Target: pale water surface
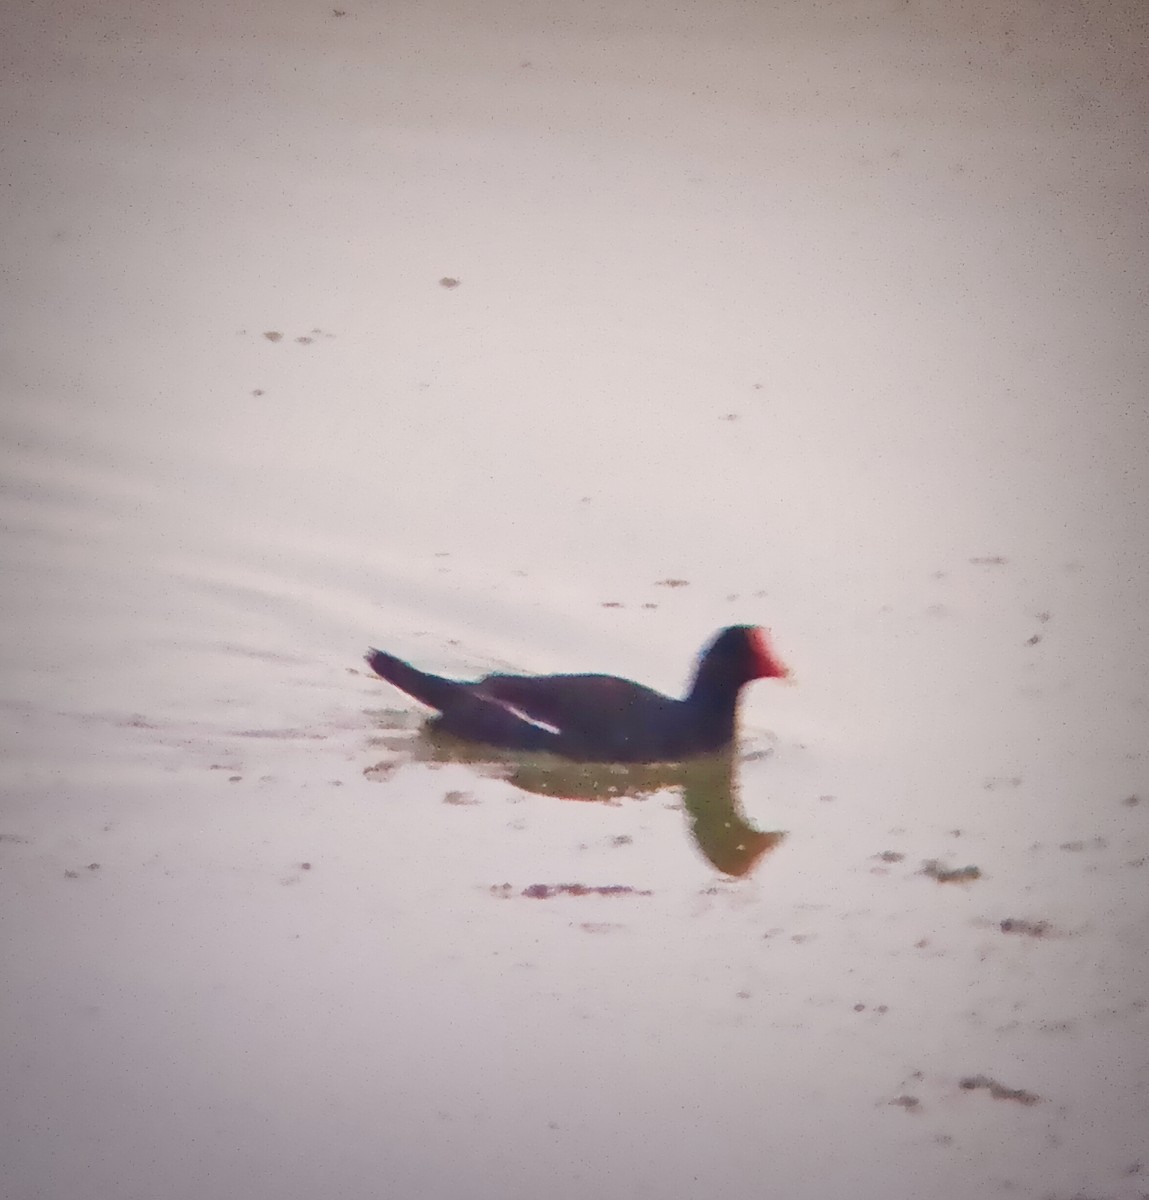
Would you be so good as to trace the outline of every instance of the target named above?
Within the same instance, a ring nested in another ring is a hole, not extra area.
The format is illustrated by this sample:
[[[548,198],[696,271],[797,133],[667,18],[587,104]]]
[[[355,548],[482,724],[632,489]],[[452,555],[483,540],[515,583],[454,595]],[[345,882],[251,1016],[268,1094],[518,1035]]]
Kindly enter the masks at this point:
[[[1134,1200],[1149,1193],[1149,665],[1147,12],[1142,4],[450,4],[61,3],[14,6],[4,19],[0,575],[0,1160],[6,1198],[394,1197],[973,1197]],[[607,669],[677,691],[705,637],[734,620],[769,624],[799,686],[754,685],[732,793],[633,779],[596,802],[556,798],[568,783],[436,757],[414,735],[413,707],[360,664],[372,642],[443,672]]]

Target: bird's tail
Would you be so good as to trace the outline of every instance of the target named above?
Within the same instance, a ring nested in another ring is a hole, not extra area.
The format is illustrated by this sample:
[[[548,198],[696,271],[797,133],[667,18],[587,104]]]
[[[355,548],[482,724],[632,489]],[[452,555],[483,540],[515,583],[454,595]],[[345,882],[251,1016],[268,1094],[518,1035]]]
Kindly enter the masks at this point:
[[[390,683],[430,707],[442,712],[466,685],[431,674],[422,672],[400,659],[377,649],[371,649],[364,658],[375,672]]]

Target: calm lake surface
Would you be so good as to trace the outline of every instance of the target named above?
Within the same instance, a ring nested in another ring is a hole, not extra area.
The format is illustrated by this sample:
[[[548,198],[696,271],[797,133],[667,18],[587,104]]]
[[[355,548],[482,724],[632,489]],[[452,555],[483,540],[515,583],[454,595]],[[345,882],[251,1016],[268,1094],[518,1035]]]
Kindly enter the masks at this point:
[[[371,1197],[952,1198],[1139,1200],[1149,1193],[1149,431],[1147,21],[1143,5],[769,5],[313,4],[162,6],[63,2],[9,13],[3,47],[5,185],[0,309],[0,1163],[12,1200]],[[768,625],[798,684],[748,689],[737,756],[690,772],[565,772],[548,763],[473,763],[422,738],[416,704],[371,675],[361,656],[373,644],[445,674],[609,670],[678,693],[704,640],[736,621]]]

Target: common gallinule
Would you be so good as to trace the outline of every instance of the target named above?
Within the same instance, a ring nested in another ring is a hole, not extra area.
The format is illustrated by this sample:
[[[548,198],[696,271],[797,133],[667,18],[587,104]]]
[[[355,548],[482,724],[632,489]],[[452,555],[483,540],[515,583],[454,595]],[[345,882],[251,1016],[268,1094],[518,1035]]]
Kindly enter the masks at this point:
[[[474,682],[451,680],[420,671],[392,655],[374,649],[365,657],[375,673],[438,712],[432,726],[459,738],[501,748],[547,752],[583,762],[651,762],[676,761],[716,752],[733,742],[738,697],[742,686],[758,678],[787,678],[788,671],[775,654],[765,630],[751,626],[732,626],[721,631],[701,653],[691,689],[683,699],[673,698],[631,681],[607,675],[565,674],[542,676],[489,675]]]

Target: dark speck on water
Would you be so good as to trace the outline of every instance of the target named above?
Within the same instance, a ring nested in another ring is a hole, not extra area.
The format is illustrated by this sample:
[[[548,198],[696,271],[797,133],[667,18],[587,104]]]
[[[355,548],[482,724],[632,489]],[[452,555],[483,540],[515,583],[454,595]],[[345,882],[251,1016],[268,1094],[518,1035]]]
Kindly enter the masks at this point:
[[[1061,843],[1059,848],[1064,851],[1073,852],[1081,852],[1087,849],[1102,850],[1106,848],[1107,844],[1104,838],[1096,837],[1089,841],[1081,840],[1075,840]]]
[[[1008,918],[1000,921],[1000,928],[1003,933],[1016,933],[1037,938],[1047,936],[1051,931],[1051,927],[1047,921],[1032,921],[1014,918]]]
[[[444,794],[443,798],[443,802],[451,805],[466,806],[476,805],[480,802],[469,793],[461,790],[451,790]]]
[[[989,1091],[991,1096],[995,1099],[1013,1100],[1028,1106],[1040,1103],[1040,1097],[1023,1089],[1008,1088],[984,1074],[962,1078],[959,1085],[964,1090],[971,1090],[984,1089]]]
[[[523,890],[522,895],[527,898],[544,899],[559,895],[584,896],[615,896],[630,895],[651,896],[651,892],[624,885],[598,885],[566,884],[548,885],[539,883],[529,886]]]
[[[981,878],[981,870],[976,866],[970,865],[960,868],[944,868],[936,858],[924,861],[921,873],[941,883],[968,882]]]

